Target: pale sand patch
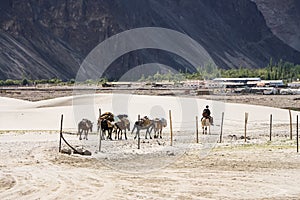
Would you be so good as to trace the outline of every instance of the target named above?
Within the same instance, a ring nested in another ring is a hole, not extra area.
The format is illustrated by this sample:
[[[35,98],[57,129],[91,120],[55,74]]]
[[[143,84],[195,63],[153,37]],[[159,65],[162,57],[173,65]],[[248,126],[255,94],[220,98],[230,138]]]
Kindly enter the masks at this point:
[[[99,106],[104,111],[114,110],[123,114],[126,109],[111,103],[125,98],[128,106],[128,112],[131,122],[135,121],[138,114],[156,114],[150,109],[159,107],[158,111],[167,115],[169,109],[172,110],[174,125],[174,147],[169,147],[169,126],[164,131],[164,139],[159,141],[165,145],[159,145],[156,140],[143,140],[141,151],[136,149],[136,143],[132,135],[128,134],[128,141],[103,141],[103,148],[102,152],[95,153],[98,147],[98,135],[94,133],[90,135],[88,141],[79,141],[77,135],[64,135],[71,144],[92,148],[93,155],[89,157],[74,155],[65,155],[58,153],[59,130],[60,116],[63,112],[65,118],[64,127],[75,133],[77,121],[72,108],[72,97],[67,97],[33,103],[27,103],[0,98],[7,107],[1,111],[0,120],[0,129],[3,130],[0,135],[0,199],[297,199],[300,195],[300,156],[295,151],[295,143],[285,138],[288,114],[286,110],[237,104],[223,104],[216,102],[201,100],[196,100],[198,110],[190,110],[187,105],[195,102],[188,99],[183,100],[172,97],[125,96],[103,95],[96,95],[95,103],[92,107],[93,113],[89,115],[96,120]],[[206,104],[210,104],[216,120],[216,125],[212,131],[218,137],[221,111],[225,111],[224,136],[225,143],[210,151],[215,144],[216,138],[210,140],[205,136],[200,136],[200,144],[195,144],[195,114],[199,113]],[[283,134],[270,145],[266,145],[267,137],[260,130],[266,128],[270,112],[274,117],[274,122]],[[249,113],[249,134],[258,138],[248,141],[245,147],[243,140],[233,141],[226,137],[230,134],[242,135],[243,131],[245,111]],[[80,106],[89,106],[91,96],[78,97]],[[142,170],[138,167],[151,163],[152,171]],[[160,164],[167,159],[172,160],[164,165]],[[300,113],[293,111],[293,118]],[[58,130],[50,132],[44,130]]]
[[[218,147],[205,157],[199,157],[199,149],[194,148],[188,151],[168,166],[144,173],[133,173],[123,172],[106,165],[105,160],[100,159],[96,156],[86,157],[75,155],[65,155],[58,153],[58,147],[57,134],[44,132],[30,132],[32,133],[1,134],[0,139],[1,146],[0,177],[0,199],[7,199],[133,199],[255,199],[297,199],[300,194],[299,186],[300,182],[300,155],[296,154],[294,148],[280,147],[265,145],[256,145],[249,147],[243,147],[239,145]],[[123,165],[131,161],[121,160]],[[71,143],[76,140],[75,135]],[[156,159],[161,160],[162,156]]]

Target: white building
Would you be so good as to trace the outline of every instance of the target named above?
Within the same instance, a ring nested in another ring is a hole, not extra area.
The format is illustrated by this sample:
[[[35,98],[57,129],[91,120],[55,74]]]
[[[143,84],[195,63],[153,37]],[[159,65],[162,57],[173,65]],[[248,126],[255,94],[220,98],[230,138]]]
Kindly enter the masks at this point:
[[[300,88],[300,82],[299,81],[297,82],[288,83],[288,87],[295,88]]]

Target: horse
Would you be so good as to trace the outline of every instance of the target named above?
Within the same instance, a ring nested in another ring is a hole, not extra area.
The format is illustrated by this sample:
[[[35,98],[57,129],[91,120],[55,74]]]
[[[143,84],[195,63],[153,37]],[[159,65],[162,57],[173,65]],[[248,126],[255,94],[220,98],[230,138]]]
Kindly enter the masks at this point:
[[[151,120],[146,117],[143,118],[135,122],[134,126],[131,133],[132,134],[135,129],[137,129],[136,134],[134,138],[135,140],[138,135],[141,129],[142,130],[146,130],[145,139],[147,139],[147,134],[149,134],[150,139],[152,139],[151,134],[152,129],[154,128],[154,124],[153,120]],[[150,128],[150,132],[149,130]]]
[[[102,136],[101,134],[101,139],[105,140],[105,133],[108,132],[107,136],[107,140],[108,139],[112,140],[112,133],[114,129],[114,115],[110,112],[105,112],[107,113],[103,113],[98,119],[97,123],[98,129],[97,127],[97,132],[99,132],[101,126]]]
[[[103,141],[105,138],[106,133],[107,131],[107,135],[106,139],[108,139],[112,140],[112,133],[114,129],[115,125],[114,123],[108,120],[104,119],[100,121],[101,125],[101,129],[102,133],[101,138]]]
[[[201,120],[202,127],[203,131],[203,134],[205,134],[209,133],[210,135],[210,124],[211,126],[210,119],[209,118],[203,117]]]
[[[78,124],[78,132],[77,136],[79,133],[80,137],[79,135],[79,140],[82,140],[82,137],[81,137],[83,130],[85,135],[84,137],[83,139],[89,140],[88,139],[88,132],[91,131],[92,133],[93,124],[90,120],[86,119],[82,119]]]
[[[123,130],[124,130],[124,134],[126,141],[127,139],[127,137],[126,130],[130,131],[130,121],[126,118],[129,116],[122,115],[118,115],[118,117],[120,120],[115,123],[115,139],[122,139]]]
[[[154,126],[154,138],[162,138],[162,129],[167,126],[167,120],[164,118],[158,119],[160,118],[156,118],[153,120]]]
[[[104,119],[109,121],[112,122],[114,121],[114,115],[110,112],[107,112],[103,113],[103,114],[99,116],[97,123],[97,132],[99,132],[100,128],[101,121],[105,120]]]

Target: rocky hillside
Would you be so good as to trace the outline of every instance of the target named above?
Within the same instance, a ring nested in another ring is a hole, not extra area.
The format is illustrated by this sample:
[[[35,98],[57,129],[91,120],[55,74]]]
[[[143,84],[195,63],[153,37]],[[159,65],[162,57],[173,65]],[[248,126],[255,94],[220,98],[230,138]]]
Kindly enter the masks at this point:
[[[283,4],[281,0],[273,0],[271,5],[267,0],[217,0],[213,1],[209,0],[123,0],[54,0],[50,1],[44,0],[2,0],[0,10],[0,79],[15,78],[47,78],[58,77],[64,79],[74,78],[82,61],[95,46],[104,40],[120,32],[134,28],[151,26],[168,28],[185,33],[191,37],[204,47],[218,66],[222,68],[232,68],[242,66],[252,68],[265,67],[271,57],[275,60],[282,59],[296,63],[300,63],[299,30],[300,26],[298,18],[300,9],[298,0],[288,0],[289,4]],[[131,52],[114,61],[106,72],[106,76],[112,79],[117,79],[130,69],[141,64],[157,62],[182,70],[192,71],[196,69],[179,56],[164,51],[147,49]]]
[[[275,35],[287,44],[299,51],[300,51],[300,1],[298,0],[273,1],[267,0],[254,0],[258,6],[259,9],[262,13],[265,18],[266,22],[268,26]]]

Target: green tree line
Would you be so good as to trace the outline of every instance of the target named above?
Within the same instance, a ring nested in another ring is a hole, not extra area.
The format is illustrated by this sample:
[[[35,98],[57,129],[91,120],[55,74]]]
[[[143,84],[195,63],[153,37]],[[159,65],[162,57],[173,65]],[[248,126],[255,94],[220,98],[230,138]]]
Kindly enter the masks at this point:
[[[288,62],[284,62],[281,60],[274,64],[271,58],[270,62],[267,67],[259,69],[250,69],[244,68],[225,70],[221,70],[221,77],[232,78],[254,77],[259,77],[264,80],[283,80],[287,82],[290,82],[295,81],[300,79],[300,64],[296,65],[292,63]]]
[[[16,80],[10,79],[4,80],[0,80],[0,86],[24,86],[38,84],[60,84],[64,82],[60,79],[56,78],[48,79],[32,80],[25,78],[18,80],[17,78]],[[67,82],[71,82],[71,79],[70,81]]]
[[[212,64],[208,64],[203,67],[199,67],[195,73],[183,73],[173,74],[170,72],[166,74],[160,74],[158,71],[155,75],[145,78],[143,75],[140,81],[161,81],[165,80],[174,81],[178,81],[194,79],[203,80],[210,80],[214,78],[239,78],[254,77],[258,77],[264,80],[283,80],[286,82],[290,82],[295,81],[300,79],[300,64],[296,65],[292,63],[288,62],[284,62],[281,60],[275,64],[271,59],[268,65],[264,68],[252,69],[242,67],[235,69],[220,69],[216,67],[216,66]]]
[[[205,65],[204,67],[199,67],[195,73],[185,73],[181,72],[175,73],[169,71],[166,73],[162,74],[158,72],[156,74],[145,77],[143,74],[139,80],[139,81],[143,82],[164,81],[170,81],[179,82],[185,80],[197,79],[200,80],[210,80],[214,78],[237,78],[254,77],[258,77],[264,80],[283,80],[286,82],[290,82],[300,80],[300,65],[282,61],[274,62],[271,58],[269,63],[265,68],[251,69],[242,67],[235,69],[220,69],[213,64],[210,63]],[[10,79],[4,80],[0,80],[0,86],[11,86],[15,85],[18,86],[23,85],[46,84],[67,85],[71,85],[75,83],[75,79],[71,79],[67,81],[63,81],[57,78],[36,80],[32,80],[24,78],[20,80],[14,80]],[[105,78],[100,78],[97,80],[87,80],[81,83],[84,84],[101,84],[109,81]]]

